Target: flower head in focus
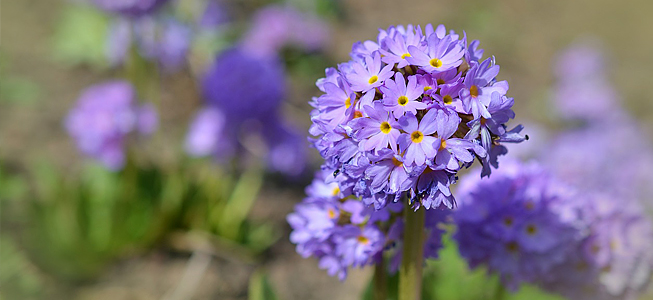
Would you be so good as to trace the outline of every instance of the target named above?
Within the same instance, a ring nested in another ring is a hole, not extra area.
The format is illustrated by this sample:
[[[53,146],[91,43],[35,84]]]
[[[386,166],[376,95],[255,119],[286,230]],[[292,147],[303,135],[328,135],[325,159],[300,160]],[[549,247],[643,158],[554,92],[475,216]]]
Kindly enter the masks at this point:
[[[447,32],[443,24],[435,28],[429,24],[423,29],[418,26],[394,26],[380,32],[376,40],[355,43],[351,52],[351,60],[326,70],[326,77],[318,80],[317,85],[323,94],[313,99],[312,126],[309,133],[314,136],[313,145],[325,159],[327,167],[345,173],[349,181],[355,182],[354,196],[378,208],[407,194],[416,209],[420,207],[435,208],[444,205],[450,208],[456,203],[448,187],[455,182],[457,172],[477,159],[484,165],[482,176],[490,176],[491,166],[498,167],[497,157],[508,152],[502,143],[524,141],[524,137],[519,134],[521,125],[509,130],[506,123],[515,116],[512,108],[514,101],[506,95],[508,88],[507,82],[496,80],[500,68],[493,58],[482,60],[477,40],[468,45],[466,36],[462,37],[452,31]]]

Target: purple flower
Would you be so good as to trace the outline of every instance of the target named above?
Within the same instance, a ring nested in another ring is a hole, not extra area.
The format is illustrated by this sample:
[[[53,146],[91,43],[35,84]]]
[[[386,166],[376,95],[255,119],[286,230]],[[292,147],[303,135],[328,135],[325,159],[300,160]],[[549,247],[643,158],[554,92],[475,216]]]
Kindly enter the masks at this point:
[[[466,164],[472,162],[474,158],[472,152],[483,159],[487,154],[485,149],[475,142],[469,140],[452,137],[454,133],[458,130],[458,126],[460,119],[454,111],[446,109],[438,110],[436,118],[438,133],[438,140],[435,144],[440,146],[435,157],[434,165],[439,169],[447,169],[454,172],[460,168],[460,163]]]
[[[244,156],[246,151],[257,156],[265,157],[269,170],[280,172],[288,176],[296,177],[304,171],[306,161],[305,142],[293,128],[283,122],[279,110],[280,105],[285,93],[284,72],[280,63],[275,59],[253,56],[249,53],[238,48],[232,48],[220,54],[203,79],[202,86],[207,106],[196,118],[189,131],[185,148],[189,154],[195,156],[204,156],[211,155],[223,162]],[[251,70],[256,70],[257,76],[251,76]]]
[[[241,47],[254,54],[266,57],[276,56],[282,47],[289,45],[297,46],[307,51],[313,51],[318,50],[325,45],[329,37],[328,26],[322,21],[315,16],[302,13],[289,6],[270,5],[259,10],[253,18],[252,25],[241,41]]]
[[[606,75],[606,61],[603,54],[598,46],[587,43],[577,43],[559,54],[555,67],[555,73],[557,81],[553,100],[556,107],[562,117],[569,119],[576,119],[597,121],[613,115],[623,113],[622,109],[617,104],[620,100],[618,96]]]
[[[369,151],[373,149],[376,151],[383,149],[387,149],[388,145],[395,153],[397,150],[397,140],[400,134],[399,125],[394,117],[382,109],[382,104],[377,102],[374,108],[365,105],[364,110],[368,117],[364,118],[357,118],[348,124],[357,132],[354,135],[356,139],[360,140],[359,146],[362,151]]]
[[[402,68],[409,64],[407,60],[410,55],[408,48],[410,46],[417,46],[421,43],[422,37],[420,30],[416,31],[412,25],[408,25],[406,29],[399,25],[396,29],[392,27],[387,30],[395,32],[393,36],[389,36],[383,39],[381,43],[385,46],[379,50],[383,56],[382,61],[389,65],[397,64],[397,68]]]
[[[400,118],[408,112],[416,114],[417,110],[425,109],[428,105],[416,100],[423,94],[423,89],[417,85],[417,76],[409,76],[407,85],[402,73],[396,73],[395,80],[388,80],[384,87],[380,87],[385,97],[382,100],[386,110],[391,111],[395,118]]]
[[[169,0],[92,0],[99,8],[111,13],[116,13],[128,17],[139,17],[144,16],[150,14],[161,6],[165,4]]]
[[[409,165],[423,165],[426,161],[434,158],[437,151],[435,143],[438,139],[430,135],[435,134],[436,128],[436,122],[437,110],[429,110],[420,122],[411,112],[399,120],[400,128],[406,133],[402,133],[398,141],[401,151],[405,153],[405,163]]]
[[[436,34],[432,34],[426,38],[426,47],[408,46],[408,49],[410,56],[406,58],[410,64],[419,66],[428,72],[440,72],[449,70],[457,67],[462,63],[461,59],[465,53],[463,48],[460,46],[458,41],[454,39],[449,35],[440,38]]]
[[[494,79],[500,69],[491,59],[479,64],[482,51],[477,49],[478,43],[473,41],[473,49],[467,49],[467,40],[452,31],[447,32],[444,26],[426,26],[424,31],[418,26],[392,26],[385,30],[380,30],[376,40],[355,43],[350,54],[351,60],[327,69],[325,78],[318,79],[316,85],[323,94],[309,102],[314,109],[311,113],[310,141],[324,159],[326,168],[345,174],[353,195],[365,204],[381,210],[386,204],[408,198],[415,207],[435,208],[443,204],[452,208],[455,201],[450,189],[460,169],[470,167],[477,157],[484,166],[483,176],[489,175],[491,166],[498,167],[498,157],[508,152],[503,143],[523,141],[520,125],[508,131],[506,123],[515,116],[512,107],[514,100],[506,96],[508,83]],[[429,65],[432,59],[438,67]],[[458,68],[464,62],[464,67]]]
[[[237,47],[223,51],[216,59],[207,72],[202,81],[203,94],[208,104],[220,109],[224,112],[228,122],[240,124],[247,119],[264,120],[277,115],[279,106],[285,95],[286,89],[284,79],[284,69],[280,62],[275,59],[254,56]],[[256,73],[255,77],[252,72]]]
[[[324,169],[317,173],[313,182],[307,189],[307,196],[286,219],[292,228],[290,238],[291,242],[297,245],[297,252],[304,257],[316,257],[319,261],[319,267],[327,270],[328,275],[337,276],[344,281],[350,267],[363,267],[377,263],[387,251],[394,261],[401,258],[401,251],[403,234],[401,229],[403,225],[402,215],[403,203],[391,203],[376,210],[366,206],[361,200],[350,198],[352,190],[342,185],[346,180],[341,173],[335,177],[331,169]],[[428,237],[424,246],[425,258],[436,257],[441,246],[441,241],[444,231],[440,227],[446,220],[448,212],[440,210],[433,210],[426,213],[425,232]]]
[[[379,52],[375,52],[370,56],[366,56],[364,60],[360,62],[358,61],[353,62],[352,67],[353,69],[351,73],[346,74],[346,79],[351,83],[352,90],[359,92],[365,92],[382,85],[385,81],[393,76],[392,67],[391,65],[382,66],[380,54]]]
[[[105,83],[92,86],[83,91],[76,105],[69,113],[65,121],[65,126],[68,132],[75,140],[77,145],[81,152],[99,161],[106,167],[112,170],[117,170],[123,167],[125,160],[124,147],[129,134],[135,130],[139,129],[145,134],[151,134],[156,128],[156,113],[150,105],[141,107],[137,106],[135,90],[127,81],[111,81]]]
[[[512,290],[516,290],[522,282],[534,283],[546,278],[554,267],[563,263],[567,256],[575,250],[574,245],[583,235],[583,227],[578,227],[582,213],[577,200],[583,196],[573,189],[562,184],[550,176],[539,165],[510,162],[504,164],[492,177],[480,180],[477,174],[471,174],[461,179],[460,188],[458,192],[458,208],[453,215],[458,229],[453,238],[458,242],[461,254],[473,269],[484,264],[491,271],[499,274],[503,283]]]
[[[190,126],[185,144],[185,149],[188,154],[192,156],[205,156],[213,154],[218,154],[224,156],[231,156],[235,151],[233,145],[233,141],[229,140],[225,132],[226,118],[220,110],[210,107],[206,107],[198,112]]]
[[[113,67],[122,64],[127,59],[127,55],[132,47],[136,47],[140,55],[149,60],[159,63],[164,70],[170,72],[176,71],[185,65],[187,55],[190,47],[191,39],[193,35],[191,28],[184,24],[173,19],[167,19],[161,20],[151,17],[144,17],[137,19],[117,19],[112,25],[108,37],[107,46],[107,54],[109,62]]]

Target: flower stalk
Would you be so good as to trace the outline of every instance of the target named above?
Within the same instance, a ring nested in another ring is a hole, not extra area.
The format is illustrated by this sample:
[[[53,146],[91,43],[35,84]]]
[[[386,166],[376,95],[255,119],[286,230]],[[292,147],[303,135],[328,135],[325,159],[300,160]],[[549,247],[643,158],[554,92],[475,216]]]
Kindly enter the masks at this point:
[[[423,261],[423,246],[425,235],[424,229],[425,225],[425,209],[421,208],[414,212],[406,200],[404,211],[404,218],[405,222],[404,231],[404,238],[402,262],[399,271],[399,300],[412,300],[421,299],[421,292]]]

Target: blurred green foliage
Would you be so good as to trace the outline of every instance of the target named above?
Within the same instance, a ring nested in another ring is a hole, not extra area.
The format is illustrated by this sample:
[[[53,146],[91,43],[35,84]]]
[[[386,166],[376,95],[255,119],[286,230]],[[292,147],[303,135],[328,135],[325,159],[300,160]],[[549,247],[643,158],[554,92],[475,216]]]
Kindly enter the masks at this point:
[[[107,68],[107,41],[106,37],[110,24],[109,17],[97,9],[89,5],[66,5],[61,13],[52,38],[53,48],[53,59],[70,66],[81,64],[85,64],[98,69]]]
[[[250,221],[248,215],[262,183],[262,171],[255,168],[237,176],[222,172],[215,164],[208,164],[204,161],[186,161],[180,165],[158,166],[141,166],[130,160],[123,171],[113,173],[98,165],[89,165],[79,174],[67,174],[45,162],[35,163],[26,170],[14,170],[10,173],[7,168],[0,168],[0,198],[2,205],[2,224],[5,229],[0,239],[2,246],[0,284],[14,286],[23,297],[41,290],[41,271],[63,282],[74,283],[94,278],[109,263],[117,259],[142,253],[156,246],[175,246],[169,239],[191,233],[192,237],[203,236],[214,252],[226,251],[237,252],[240,258],[250,259],[265,250],[280,237],[280,233],[269,224]],[[194,246],[172,249],[191,253]],[[19,275],[26,270],[33,271],[26,276]]]

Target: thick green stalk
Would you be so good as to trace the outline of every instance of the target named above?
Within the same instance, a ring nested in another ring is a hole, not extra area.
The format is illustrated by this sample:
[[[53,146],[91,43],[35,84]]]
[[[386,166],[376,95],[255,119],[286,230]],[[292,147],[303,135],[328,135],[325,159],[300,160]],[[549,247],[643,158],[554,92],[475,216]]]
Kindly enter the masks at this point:
[[[421,299],[421,293],[423,258],[424,228],[424,223],[425,215],[423,207],[414,212],[406,200],[404,211],[404,220],[405,224],[404,229],[403,254],[402,260],[399,272],[399,300],[417,300]]]

